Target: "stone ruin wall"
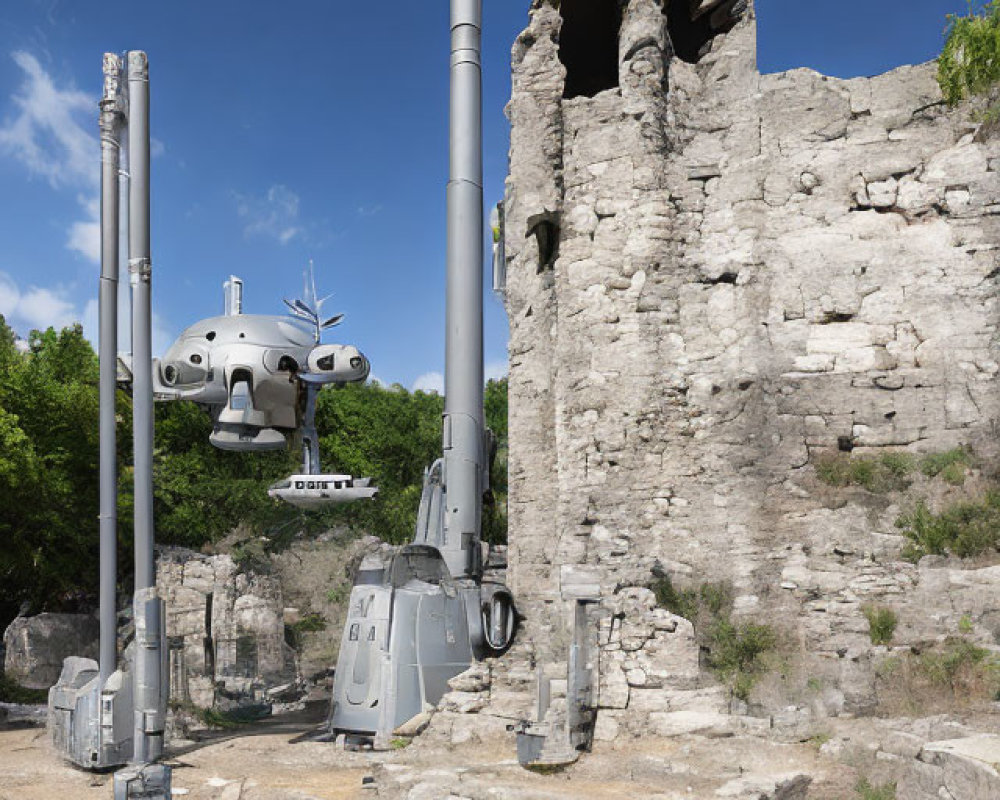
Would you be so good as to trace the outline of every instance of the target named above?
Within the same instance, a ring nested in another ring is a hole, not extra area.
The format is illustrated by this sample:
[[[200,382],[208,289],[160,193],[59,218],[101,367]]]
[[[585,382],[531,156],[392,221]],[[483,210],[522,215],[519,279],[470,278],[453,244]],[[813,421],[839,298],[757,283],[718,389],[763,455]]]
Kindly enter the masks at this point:
[[[268,702],[296,687],[298,677],[295,651],[285,642],[284,603],[282,589],[276,577],[240,569],[229,555],[207,556],[179,548],[165,548],[160,551],[157,564],[157,584],[167,606],[166,631],[169,651],[170,695],[173,702],[203,709],[218,708],[225,710],[243,705]]]
[[[939,451],[965,443],[992,457],[1000,408],[997,282],[1000,229],[1000,145],[979,141],[968,115],[943,107],[932,64],[904,68],[870,79],[838,80],[804,69],[762,76],[756,68],[756,23],[752,4],[704,0],[720,31],[696,64],[673,57],[668,16],[688,3],[622,2],[617,87],[567,99],[563,19],[576,3],[533,0],[529,25],[514,44],[510,168],[505,201],[506,305],[510,322],[509,580],[526,618],[518,652],[532,663],[563,660],[571,599],[594,594],[602,599],[600,735],[615,736],[620,726],[671,730],[672,712],[689,707],[729,710],[720,694],[683,703],[660,688],[689,690],[700,684],[690,624],[655,608],[647,587],[656,572],[680,582],[731,581],[737,616],[782,625],[831,689],[816,701],[824,714],[864,709],[872,703],[872,648],[861,606],[886,601],[900,612],[899,642],[942,635],[969,613],[979,639],[995,645],[1000,629],[1000,567],[972,570],[903,563],[894,519],[901,509],[825,503],[812,466],[817,455],[838,449]]]

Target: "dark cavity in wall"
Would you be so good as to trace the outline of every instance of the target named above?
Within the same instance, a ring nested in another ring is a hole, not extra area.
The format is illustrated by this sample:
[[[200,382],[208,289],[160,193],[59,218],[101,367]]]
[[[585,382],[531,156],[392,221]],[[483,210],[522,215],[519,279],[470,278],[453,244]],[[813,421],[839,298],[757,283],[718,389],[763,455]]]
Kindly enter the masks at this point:
[[[581,96],[592,97],[598,93],[619,86],[618,55],[618,44],[621,19],[619,0],[562,0],[560,10],[563,20],[560,36],[559,57],[567,71],[563,97],[568,99]]]
[[[545,213],[528,219],[529,228],[528,236],[535,236],[538,248],[538,262],[536,272],[540,273],[552,270],[558,255],[558,248],[560,232],[556,216]]]
[[[666,0],[663,8],[667,17],[668,31],[675,55],[688,63],[696,63],[709,51],[714,37],[731,29],[746,7],[745,2],[735,2],[728,0],[713,3],[709,0],[694,1],[690,0]]]

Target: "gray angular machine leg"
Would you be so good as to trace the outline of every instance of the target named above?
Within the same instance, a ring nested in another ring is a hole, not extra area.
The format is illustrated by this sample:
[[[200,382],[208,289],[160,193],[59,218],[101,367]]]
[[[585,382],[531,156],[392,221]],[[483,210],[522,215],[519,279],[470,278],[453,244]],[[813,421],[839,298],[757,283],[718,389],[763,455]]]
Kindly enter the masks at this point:
[[[320,386],[309,384],[306,388],[306,404],[302,429],[303,473],[307,475],[316,475],[321,473],[319,454],[318,434],[315,425],[315,412],[316,400]]]
[[[466,670],[476,659],[501,652],[509,645],[516,617],[510,590],[499,584],[484,583],[481,544],[482,495],[488,487],[489,438],[484,425],[483,392],[483,195],[482,182],[481,41],[482,0],[451,0],[451,51],[450,170],[447,194],[447,264],[445,402],[443,425],[443,455],[426,472],[413,543],[400,549],[387,561],[368,559],[362,565],[353,590],[336,669],[330,723],[333,733],[344,733],[348,742],[386,742],[397,727],[437,702],[448,689],[448,679]]]

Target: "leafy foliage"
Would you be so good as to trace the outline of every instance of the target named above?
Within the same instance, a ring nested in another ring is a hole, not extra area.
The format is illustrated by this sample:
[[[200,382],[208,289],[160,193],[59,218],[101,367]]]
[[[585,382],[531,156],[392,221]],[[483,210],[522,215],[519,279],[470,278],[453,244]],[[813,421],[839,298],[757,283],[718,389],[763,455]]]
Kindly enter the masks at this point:
[[[892,641],[898,621],[896,613],[890,608],[883,606],[866,605],[862,610],[869,624],[869,630],[871,642],[876,645],[887,645]]]
[[[897,519],[896,524],[911,541],[904,553],[904,557],[916,561],[928,554],[941,555],[950,554],[961,558],[977,556],[1000,549],[1000,490],[989,490],[978,500],[955,503],[935,515],[923,500],[919,501],[911,511],[902,515]]]
[[[707,665],[720,679],[729,682],[735,696],[747,701],[758,676],[765,668],[763,657],[777,647],[777,636],[772,626],[746,622],[734,622],[731,618],[733,599],[732,587],[723,583],[705,583],[695,589],[676,589],[668,575],[662,575],[651,586],[658,605],[692,622]]]
[[[893,782],[882,784],[872,784],[868,778],[862,778],[857,783],[855,789],[860,800],[896,800],[896,784]]]
[[[970,2],[970,11],[966,16],[949,15],[946,42],[939,60],[938,81],[945,99],[951,105],[955,105],[970,95],[980,95],[987,92],[1000,81],[1000,0],[992,0],[977,13]]]
[[[44,605],[55,610],[80,604],[82,586],[97,586],[96,538],[98,493],[97,454],[97,359],[78,326],[61,331],[33,332],[29,340],[30,351],[22,355],[14,346],[14,336],[0,316],[0,581],[5,589],[0,595],[0,620],[9,620],[23,603],[36,608]]]

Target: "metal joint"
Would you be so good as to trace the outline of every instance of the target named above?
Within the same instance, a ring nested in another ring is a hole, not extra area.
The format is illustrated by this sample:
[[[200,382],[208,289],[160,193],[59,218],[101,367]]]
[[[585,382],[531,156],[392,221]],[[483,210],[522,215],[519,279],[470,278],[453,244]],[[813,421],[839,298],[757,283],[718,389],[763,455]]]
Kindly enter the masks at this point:
[[[128,81],[143,81],[148,82],[149,77],[148,72],[148,61],[146,53],[142,51],[131,51],[127,53],[128,63]]]
[[[147,282],[151,279],[152,267],[151,258],[130,258],[128,261],[128,269],[130,276],[130,284],[135,285],[141,282]]]

